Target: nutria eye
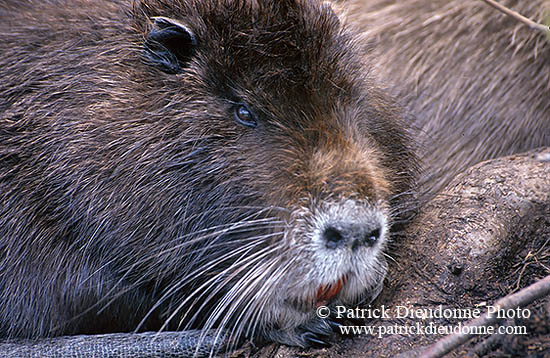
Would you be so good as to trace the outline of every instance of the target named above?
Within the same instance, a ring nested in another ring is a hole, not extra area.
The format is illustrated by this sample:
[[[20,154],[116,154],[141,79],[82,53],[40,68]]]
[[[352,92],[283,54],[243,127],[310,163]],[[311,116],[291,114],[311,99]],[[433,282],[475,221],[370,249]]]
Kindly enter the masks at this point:
[[[249,127],[253,128],[257,126],[257,122],[255,117],[248,108],[244,105],[238,105],[235,109],[235,117],[237,121],[238,122],[243,125]]]

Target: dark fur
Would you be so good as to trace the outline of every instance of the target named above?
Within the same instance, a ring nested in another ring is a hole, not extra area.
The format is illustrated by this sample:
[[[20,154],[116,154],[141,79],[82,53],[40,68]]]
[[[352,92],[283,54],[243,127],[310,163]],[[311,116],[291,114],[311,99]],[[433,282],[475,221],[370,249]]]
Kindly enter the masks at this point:
[[[402,101],[411,112],[415,114],[422,132],[419,136],[425,150],[422,155],[424,169],[423,190],[432,194],[463,170],[480,161],[550,145],[550,40],[540,32],[532,29],[478,0],[441,0],[435,1],[417,0],[399,1],[377,0],[345,0],[342,4],[351,22],[359,25],[376,49],[373,62],[377,78],[390,86],[394,95]],[[501,0],[500,3],[539,23],[550,25],[550,0]]]
[[[258,312],[266,297],[297,292],[315,274],[296,228],[294,212],[302,206],[313,210],[325,201],[353,198],[377,205],[392,203],[394,213],[401,208],[394,198],[409,190],[414,180],[415,163],[401,110],[371,83],[364,53],[354,33],[342,26],[333,12],[314,1],[269,0],[261,1],[140,1],[130,8],[126,1],[16,1],[0,3],[0,258],[0,335],[14,337],[29,337],[140,330],[175,329],[201,325],[226,326],[238,333],[266,332],[280,328],[282,322],[271,321]],[[193,30],[198,45],[179,73],[165,73],[143,49],[156,15],[176,19]],[[246,102],[259,118],[257,128],[247,128],[233,119],[235,103]],[[304,345],[299,339],[273,335],[283,342]],[[239,317],[245,306],[256,307],[248,316]],[[256,252],[264,253],[267,264],[252,258]],[[217,303],[221,297],[231,298],[230,303]],[[321,152],[323,161],[313,160]],[[264,275],[274,280],[263,283]]]

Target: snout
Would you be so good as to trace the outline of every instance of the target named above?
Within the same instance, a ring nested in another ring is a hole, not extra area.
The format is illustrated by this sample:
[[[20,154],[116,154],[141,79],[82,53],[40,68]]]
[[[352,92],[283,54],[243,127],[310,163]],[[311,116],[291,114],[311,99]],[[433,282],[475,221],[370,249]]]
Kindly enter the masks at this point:
[[[379,224],[372,225],[359,222],[344,220],[342,221],[336,221],[328,225],[321,235],[323,240],[325,241],[325,247],[329,249],[337,249],[343,247],[350,247],[352,251],[357,251],[357,249],[364,246],[371,247],[376,244],[380,236],[382,230]]]
[[[328,251],[329,256],[331,251],[335,252],[340,250],[349,251],[353,254],[363,248],[373,248],[384,245],[389,219],[382,205],[373,205],[367,202],[360,202],[352,200],[329,203],[316,212],[314,234],[314,240],[319,248],[324,251]]]
[[[320,305],[324,305],[334,301],[347,302],[355,302],[367,296],[375,297],[379,291],[387,269],[383,253],[387,239],[389,223],[388,211],[383,203],[372,203],[365,201],[347,199],[340,201],[326,201],[309,211],[309,217],[301,222],[308,222],[295,233],[301,237],[303,257],[299,261],[301,276],[297,277],[293,285],[290,302],[296,308],[304,312]]]

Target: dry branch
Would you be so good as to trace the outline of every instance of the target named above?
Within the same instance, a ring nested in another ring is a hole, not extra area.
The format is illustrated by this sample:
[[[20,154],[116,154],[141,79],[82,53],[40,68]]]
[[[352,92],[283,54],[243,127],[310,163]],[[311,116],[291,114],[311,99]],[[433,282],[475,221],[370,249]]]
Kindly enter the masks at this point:
[[[525,24],[531,28],[541,31],[550,37],[550,27],[542,24],[537,23],[526,17],[504,6],[493,0],[481,0],[496,9],[517,20]]]
[[[525,288],[514,294],[506,296],[496,302],[494,306],[504,310],[513,309],[524,306],[534,301],[539,298],[546,296],[550,294],[550,275],[543,279]],[[461,333],[450,335],[440,340],[426,349],[420,356],[423,358],[436,358],[441,357],[452,350],[460,346],[475,335],[471,334]],[[464,327],[476,327],[493,325],[501,320],[496,315],[487,313],[483,316],[467,323]]]

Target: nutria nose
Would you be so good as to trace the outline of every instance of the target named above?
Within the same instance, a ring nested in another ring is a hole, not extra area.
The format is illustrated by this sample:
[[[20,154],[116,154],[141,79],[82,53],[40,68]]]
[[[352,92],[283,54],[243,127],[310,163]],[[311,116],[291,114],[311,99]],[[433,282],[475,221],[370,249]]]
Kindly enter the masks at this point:
[[[352,251],[356,251],[360,247],[364,246],[371,247],[377,242],[381,234],[381,227],[378,225],[363,225],[355,223],[337,223],[339,224],[329,226],[323,231],[322,235],[326,248],[331,249],[336,249],[347,245],[351,247]]]

